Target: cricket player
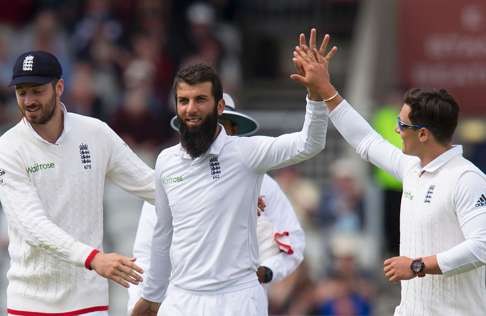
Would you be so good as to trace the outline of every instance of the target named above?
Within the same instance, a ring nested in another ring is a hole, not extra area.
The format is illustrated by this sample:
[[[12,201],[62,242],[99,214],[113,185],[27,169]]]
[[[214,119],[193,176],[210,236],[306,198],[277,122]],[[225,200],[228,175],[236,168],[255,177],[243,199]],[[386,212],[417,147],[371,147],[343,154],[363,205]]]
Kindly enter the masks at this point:
[[[107,254],[102,252],[103,222],[103,196],[105,181],[109,180],[124,189],[148,201],[154,201],[155,189],[153,179],[153,170],[143,163],[106,124],[96,119],[68,112],[61,99],[64,88],[61,66],[55,56],[43,51],[31,51],[20,55],[14,65],[11,85],[14,86],[19,109],[23,116],[20,122],[0,137],[0,199],[8,221],[10,268],[8,272],[7,311],[8,315],[108,315],[108,283],[102,276],[128,288],[128,283],[137,284],[142,280],[142,269],[135,264],[133,259],[113,253]]]
[[[452,96],[445,90],[412,89],[405,94],[404,103],[397,119],[396,131],[403,140],[403,152],[386,141],[339,95],[329,79],[328,73],[318,65],[328,63],[315,47],[316,33],[314,29],[308,46],[305,41],[305,37],[301,34],[298,47],[294,53],[294,62],[326,80],[316,90],[325,100],[330,112],[330,119],[341,134],[362,158],[391,173],[403,182],[400,224],[400,256],[387,259],[384,263],[384,275],[392,282],[402,281],[401,303],[395,310],[395,315],[472,315],[476,316],[485,315],[486,310],[486,176],[474,165],[462,156],[462,146],[451,143],[458,120],[459,106]]]
[[[305,244],[305,237],[291,204],[275,180],[265,174],[262,182],[260,203],[255,211],[259,214],[257,218],[257,236],[259,252],[259,265],[257,271],[257,276],[260,283],[265,284],[280,280],[292,273],[302,261]],[[154,206],[149,203],[145,202],[143,206],[135,241],[133,254],[138,265],[147,271],[150,264],[150,253],[154,228],[157,218]],[[227,134],[240,136],[254,134],[258,129],[258,123],[251,117],[237,111],[232,97],[228,93],[223,93],[223,99],[225,103],[225,107],[219,121],[224,127]],[[135,304],[140,299],[141,285],[131,286],[128,290],[129,297],[128,302],[128,315],[132,311]],[[175,115],[170,124],[175,130],[179,131],[180,122]]]
[[[157,221],[152,242],[151,263],[143,285],[142,297],[135,306],[133,315],[172,315],[268,315],[266,294],[257,279],[258,253],[256,231],[256,206],[264,174],[269,170],[298,163],[314,156],[324,148],[327,125],[327,113],[325,105],[316,95],[314,90],[325,78],[314,76],[312,72],[305,72],[297,79],[308,88],[305,120],[301,131],[274,138],[258,136],[246,137],[228,136],[225,131],[217,122],[224,109],[221,83],[217,75],[210,67],[198,64],[181,69],[175,77],[174,86],[177,114],[181,122],[180,129],[181,140],[179,144],[162,151],[157,160],[155,175]],[[334,50],[327,57],[331,58]]]

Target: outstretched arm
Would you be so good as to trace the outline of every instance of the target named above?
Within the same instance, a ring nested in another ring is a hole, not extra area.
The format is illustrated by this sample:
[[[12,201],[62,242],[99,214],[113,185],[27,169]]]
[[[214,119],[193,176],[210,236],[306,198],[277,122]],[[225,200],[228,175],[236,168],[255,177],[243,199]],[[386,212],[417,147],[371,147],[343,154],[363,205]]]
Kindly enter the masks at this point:
[[[331,82],[328,68],[331,60],[338,49],[335,45],[327,52],[327,47],[330,41],[330,37],[327,33],[323,38],[320,46],[317,50],[317,31],[314,27],[310,33],[309,44],[307,46],[305,34],[301,33],[299,36],[299,45],[295,47],[293,61],[298,73],[291,75],[291,78],[304,85],[308,90],[309,95],[316,99],[324,100],[330,112],[343,100],[336,89]]]
[[[253,137],[240,140],[240,152],[242,159],[250,168],[262,173],[272,169],[280,168],[301,162],[314,156],[324,149],[327,129],[327,109],[322,101],[322,96],[319,92],[320,87],[323,80],[319,75],[323,73],[328,75],[327,68],[327,62],[331,59],[337,48],[333,48],[327,53],[325,58],[326,62],[321,64],[311,63],[298,63],[297,72],[290,77],[303,85],[307,89],[308,93],[305,119],[302,130],[297,133],[285,134],[275,138],[269,137]],[[321,46],[325,49],[326,43]],[[309,71],[314,68],[319,70]]]
[[[391,173],[397,178],[402,179],[404,171],[413,163],[417,162],[417,158],[404,155],[401,151],[383,139],[358,112],[353,109],[348,102],[339,95],[331,82],[331,78],[328,70],[329,58],[329,54],[333,55],[334,48],[327,54],[323,53],[328,41],[324,40],[319,49],[316,48],[315,39],[315,30],[312,30],[308,46],[305,42],[305,38],[302,33],[299,38],[299,43],[294,52],[294,63],[306,73],[306,78],[311,78],[313,83],[313,90],[317,91],[321,95],[330,111],[330,118],[336,128],[344,138],[356,151],[362,158]],[[305,81],[300,74],[293,78],[303,83]]]

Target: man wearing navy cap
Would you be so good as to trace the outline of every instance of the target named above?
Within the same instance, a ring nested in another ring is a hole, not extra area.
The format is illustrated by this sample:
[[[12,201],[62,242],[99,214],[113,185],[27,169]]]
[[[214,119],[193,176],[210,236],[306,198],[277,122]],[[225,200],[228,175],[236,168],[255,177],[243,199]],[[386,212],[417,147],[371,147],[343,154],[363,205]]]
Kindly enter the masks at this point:
[[[105,180],[109,179],[122,188],[150,202],[154,201],[153,170],[144,164],[106,124],[96,119],[68,112],[60,99],[64,89],[61,66],[54,55],[41,51],[32,51],[20,55],[14,65],[11,86],[15,86],[15,92],[19,109],[23,116],[22,120],[0,138],[0,199],[8,221],[9,229],[11,266],[8,273],[7,308],[8,315],[108,315],[108,284],[100,275],[127,287],[129,283],[136,284],[142,280],[140,275],[143,271],[134,263],[134,259],[113,253],[105,254],[101,251],[103,231],[103,195]]]

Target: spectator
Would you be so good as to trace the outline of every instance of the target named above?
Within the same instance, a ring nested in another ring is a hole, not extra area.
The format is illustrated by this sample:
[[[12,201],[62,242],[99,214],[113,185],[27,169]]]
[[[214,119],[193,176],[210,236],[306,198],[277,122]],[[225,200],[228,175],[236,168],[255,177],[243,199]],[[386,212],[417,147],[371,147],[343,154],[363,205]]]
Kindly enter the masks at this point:
[[[334,238],[332,242],[332,255],[333,261],[332,266],[327,276],[317,284],[314,295],[314,304],[316,314],[329,316],[340,315],[355,315],[366,316],[372,314],[372,301],[375,295],[375,290],[368,273],[360,269],[357,260],[360,239],[355,236],[341,235]]]
[[[103,120],[106,119],[104,106],[101,98],[96,94],[93,68],[91,64],[81,62],[74,65],[74,72],[72,80],[73,85],[72,86],[67,97],[67,102],[70,106],[70,110],[76,113],[93,117]]]
[[[305,260],[296,270],[296,271],[284,279],[271,285],[268,290],[269,302],[269,315],[278,315],[293,314],[302,315],[310,313],[309,301],[312,297],[314,287],[314,283],[311,278],[309,267]]]
[[[131,146],[138,149],[152,153],[153,156],[159,151],[161,147],[167,144],[171,140],[174,135],[169,123],[172,115],[166,112],[161,115],[154,115],[150,110],[150,103],[158,101],[150,97],[148,89],[138,88],[133,89],[128,90],[124,98],[125,102],[114,114],[112,125],[113,129]],[[158,107],[156,104],[151,107]]]
[[[363,230],[364,224],[364,201],[362,189],[353,166],[353,161],[342,159],[335,162],[331,167],[331,182],[330,187],[323,190],[319,207],[315,215],[320,223],[325,227],[330,228],[332,231],[340,233],[344,232],[351,233],[357,233]]]

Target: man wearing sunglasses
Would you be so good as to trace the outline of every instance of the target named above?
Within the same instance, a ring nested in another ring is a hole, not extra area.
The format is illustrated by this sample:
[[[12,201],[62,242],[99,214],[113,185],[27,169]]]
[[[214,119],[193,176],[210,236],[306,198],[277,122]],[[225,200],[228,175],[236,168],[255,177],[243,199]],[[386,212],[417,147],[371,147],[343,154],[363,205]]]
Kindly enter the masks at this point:
[[[384,263],[384,275],[392,282],[402,281],[401,303],[395,310],[395,315],[486,315],[486,176],[473,164],[462,156],[462,146],[452,144],[452,139],[458,120],[459,106],[451,95],[445,90],[431,90],[413,89],[406,93],[396,129],[403,141],[403,150],[401,151],[384,140],[338,93],[319,65],[329,62],[315,48],[315,30],[307,47],[304,35],[300,35],[300,44],[294,52],[294,61],[298,67],[303,67],[326,79],[317,90],[326,103],[330,112],[330,119],[337,129],[362,158],[388,171],[403,181],[400,226],[400,256],[387,259]]]

